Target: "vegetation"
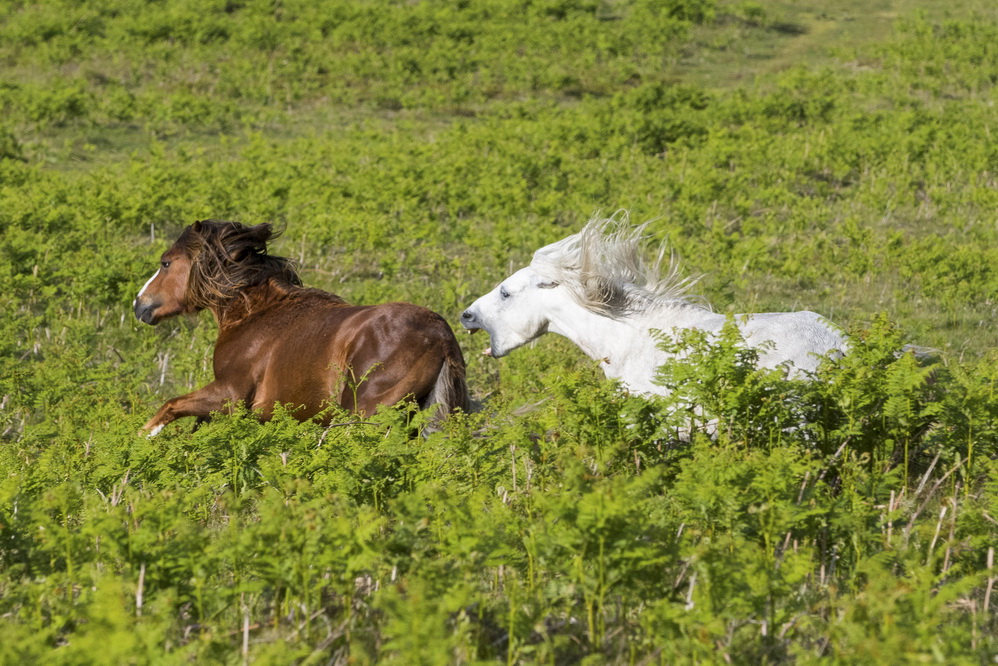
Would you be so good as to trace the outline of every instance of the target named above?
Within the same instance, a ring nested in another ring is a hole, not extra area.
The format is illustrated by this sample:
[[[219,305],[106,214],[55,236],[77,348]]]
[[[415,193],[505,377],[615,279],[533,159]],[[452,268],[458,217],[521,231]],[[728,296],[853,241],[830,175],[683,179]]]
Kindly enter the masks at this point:
[[[719,0],[466,0],[459,2],[192,0],[11,2],[0,23],[0,529],[0,662],[443,663],[572,663],[988,661],[998,652],[993,552],[998,544],[998,332],[993,324],[998,290],[998,142],[998,13],[991,2],[968,0],[942,8],[916,0],[777,3]],[[297,259],[306,282],[360,303],[405,299],[434,308],[456,325],[460,312],[541,246],[577,230],[593,211],[625,208],[678,253],[718,312],[815,309],[851,331],[854,353],[825,363],[815,382],[796,382],[756,369],[733,328],[713,343],[694,333],[681,342],[687,360],[660,368],[668,399],[625,395],[564,340],[547,339],[496,362],[466,344],[470,385],[485,407],[422,439],[406,436],[422,415],[390,409],[361,424],[345,413],[326,429],[281,415],[265,425],[243,412],[195,430],[183,421],[150,440],[135,433],[161,401],[208,380],[215,326],[208,316],[143,327],[131,317],[130,302],[180,228],[202,217],[278,223],[287,229],[273,251]],[[907,342],[938,349],[928,360],[897,353]]]

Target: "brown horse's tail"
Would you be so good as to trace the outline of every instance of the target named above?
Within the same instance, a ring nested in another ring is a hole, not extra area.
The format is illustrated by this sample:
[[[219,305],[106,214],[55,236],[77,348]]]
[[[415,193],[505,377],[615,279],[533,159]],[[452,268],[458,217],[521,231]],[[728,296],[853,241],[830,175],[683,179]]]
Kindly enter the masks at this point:
[[[459,349],[456,353],[448,354],[443,363],[432,390],[424,399],[421,407],[425,409],[437,406],[437,411],[430,425],[430,430],[436,430],[440,421],[456,409],[460,409],[465,412],[471,411],[471,400],[469,395],[465,377],[465,364]]]

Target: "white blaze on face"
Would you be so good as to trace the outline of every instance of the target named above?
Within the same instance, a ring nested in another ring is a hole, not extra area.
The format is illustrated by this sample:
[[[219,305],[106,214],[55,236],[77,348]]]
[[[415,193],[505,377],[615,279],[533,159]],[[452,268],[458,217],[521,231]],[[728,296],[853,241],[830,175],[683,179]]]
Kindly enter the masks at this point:
[[[139,299],[152,281],[158,276],[160,270],[157,270],[146,282],[138,293],[136,297],[133,301],[133,308],[136,306]]]

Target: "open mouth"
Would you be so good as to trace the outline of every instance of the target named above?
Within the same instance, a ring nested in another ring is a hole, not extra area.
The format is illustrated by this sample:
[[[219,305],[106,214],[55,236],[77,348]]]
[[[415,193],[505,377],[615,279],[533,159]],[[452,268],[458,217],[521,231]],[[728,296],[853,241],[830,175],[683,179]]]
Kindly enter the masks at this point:
[[[483,329],[478,327],[470,327],[466,326],[466,330],[468,331],[469,335],[474,334]],[[482,351],[482,354],[486,356],[492,357],[493,355],[491,346]]]

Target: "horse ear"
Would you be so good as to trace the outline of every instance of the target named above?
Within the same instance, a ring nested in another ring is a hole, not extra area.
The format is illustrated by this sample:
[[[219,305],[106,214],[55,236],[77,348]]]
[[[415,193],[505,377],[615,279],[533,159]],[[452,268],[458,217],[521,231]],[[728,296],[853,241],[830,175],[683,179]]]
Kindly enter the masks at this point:
[[[262,246],[274,237],[273,228],[270,223],[262,223],[246,229],[247,236],[254,242]]]
[[[196,233],[200,233],[202,229],[202,221],[198,220],[191,225],[191,230]]]
[[[231,259],[237,263],[243,261],[250,255],[265,253],[267,242],[274,237],[270,223],[264,223],[253,226],[246,226],[233,223],[237,231],[230,240],[231,244],[227,250]]]

